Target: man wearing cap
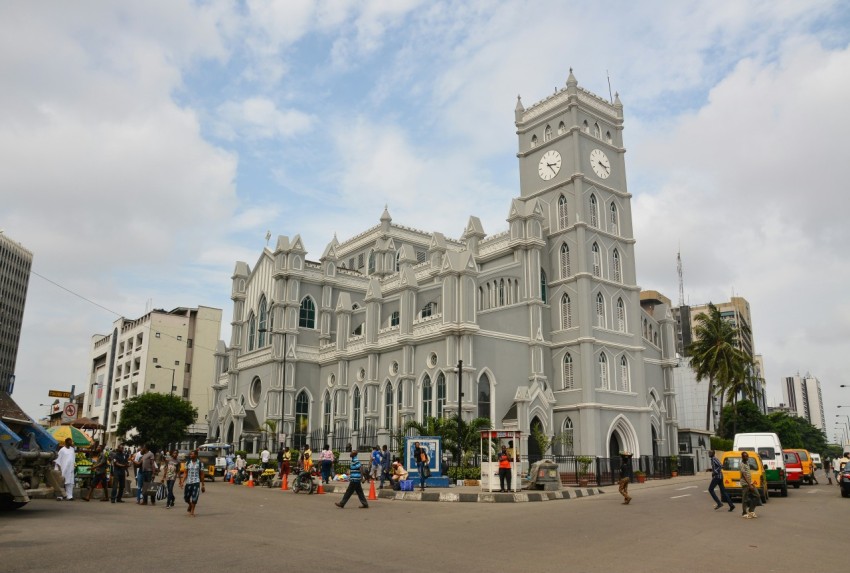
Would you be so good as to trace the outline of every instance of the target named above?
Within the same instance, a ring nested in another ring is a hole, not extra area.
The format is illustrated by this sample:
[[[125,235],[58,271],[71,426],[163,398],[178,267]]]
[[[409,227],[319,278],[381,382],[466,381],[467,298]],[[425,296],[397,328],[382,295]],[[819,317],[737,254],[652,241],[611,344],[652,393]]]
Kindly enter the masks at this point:
[[[628,452],[621,452],[621,465],[620,469],[619,492],[624,498],[623,504],[629,504],[632,498],[628,495],[628,486],[630,482],[632,474],[631,461],[632,454]]]
[[[341,501],[334,504],[338,507],[343,509],[353,493],[356,493],[361,504],[360,508],[369,508],[368,502],[365,496],[362,488],[361,463],[357,457],[358,451],[354,448],[351,452],[351,457],[349,479],[349,485]]]

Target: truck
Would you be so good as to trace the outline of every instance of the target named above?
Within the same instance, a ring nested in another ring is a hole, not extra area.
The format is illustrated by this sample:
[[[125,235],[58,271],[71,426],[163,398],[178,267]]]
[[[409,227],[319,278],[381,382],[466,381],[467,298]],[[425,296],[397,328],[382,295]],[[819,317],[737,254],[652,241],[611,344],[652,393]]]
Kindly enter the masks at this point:
[[[45,497],[50,496],[63,489],[53,470],[53,462],[56,456],[58,442],[30,417],[25,414],[7,392],[0,390],[0,511],[14,510],[24,506],[34,497]]]

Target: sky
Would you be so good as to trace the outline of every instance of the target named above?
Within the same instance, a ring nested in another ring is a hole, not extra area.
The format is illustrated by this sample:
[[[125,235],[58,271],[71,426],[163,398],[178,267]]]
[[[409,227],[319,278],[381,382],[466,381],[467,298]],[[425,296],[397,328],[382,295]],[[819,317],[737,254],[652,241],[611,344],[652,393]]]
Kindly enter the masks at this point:
[[[841,1],[595,2],[463,0],[203,1],[155,0],[143,2],[4,2],[0,10],[0,229],[35,253],[19,349],[14,397],[34,418],[46,414],[47,390],[86,387],[91,335],[109,332],[116,317],[138,318],[151,308],[206,305],[223,309],[222,338],[229,341],[230,279],[236,260],[256,263],[270,230],[272,236],[300,234],[313,261],[335,235],[342,241],[376,224],[386,204],[394,222],[459,238],[470,215],[479,216],[488,235],[505,230],[510,200],[520,194],[513,107],[519,94],[526,107],[563,87],[571,67],[580,86],[606,98],[616,90],[624,104],[626,160],[636,242],[638,284],[678,300],[677,251],[683,259],[685,302],[696,304],[742,296],[750,302],[756,351],[764,355],[770,405],[782,402],[781,378],[808,372],[820,379],[831,439],[840,404],[850,406],[850,378],[843,362],[850,348],[850,304],[844,290],[850,279],[847,169],[850,156],[844,135],[850,132],[850,5]]]

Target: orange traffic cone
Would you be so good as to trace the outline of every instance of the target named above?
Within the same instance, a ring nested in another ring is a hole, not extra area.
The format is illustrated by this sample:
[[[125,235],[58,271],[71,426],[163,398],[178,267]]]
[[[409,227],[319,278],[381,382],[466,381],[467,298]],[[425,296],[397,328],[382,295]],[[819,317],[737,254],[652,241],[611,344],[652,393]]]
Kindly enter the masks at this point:
[[[288,474],[284,474],[283,477],[281,484],[281,490],[287,490],[288,488]]]
[[[370,480],[370,490],[368,496],[368,500],[377,500],[377,498],[375,484],[374,480]]]
[[[325,494],[325,492],[323,488],[323,483],[324,482],[320,481],[318,487],[317,494]]]
[[[253,479],[253,474],[251,474],[248,482],[246,485],[250,488],[254,488],[255,486]]]
[[[231,473],[231,474],[230,478],[229,483],[233,485],[234,483],[235,485],[235,474]]]

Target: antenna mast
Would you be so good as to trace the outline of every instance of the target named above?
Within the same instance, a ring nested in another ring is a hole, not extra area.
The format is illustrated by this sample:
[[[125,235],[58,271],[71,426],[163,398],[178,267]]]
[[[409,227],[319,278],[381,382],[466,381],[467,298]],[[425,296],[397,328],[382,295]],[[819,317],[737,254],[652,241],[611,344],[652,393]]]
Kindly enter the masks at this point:
[[[679,307],[684,306],[684,299],[683,276],[683,269],[680,249],[677,255],[677,269],[679,284]]]
[[[606,70],[606,75],[608,83],[609,91],[609,100],[613,105],[613,98],[611,86],[610,77],[608,70]]]

